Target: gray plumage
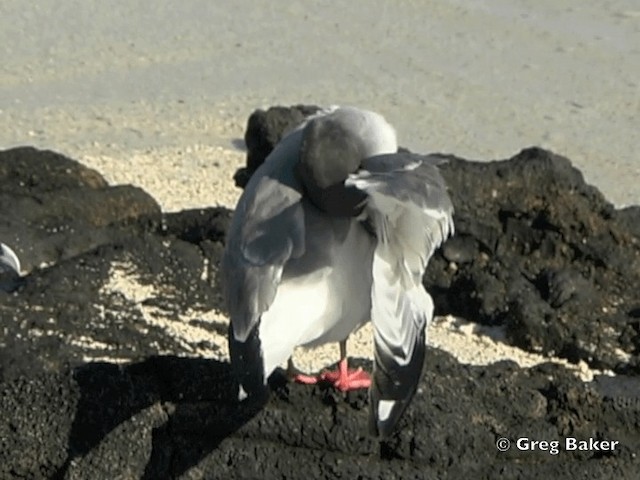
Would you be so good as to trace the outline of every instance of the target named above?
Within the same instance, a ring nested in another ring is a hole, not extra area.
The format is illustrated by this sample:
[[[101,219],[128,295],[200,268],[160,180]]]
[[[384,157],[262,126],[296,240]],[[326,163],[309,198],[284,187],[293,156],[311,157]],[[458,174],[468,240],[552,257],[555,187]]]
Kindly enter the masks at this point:
[[[229,342],[232,365],[238,377],[242,395],[260,393],[273,370],[290,357],[296,345],[313,346],[329,342],[341,342],[370,319],[374,325],[375,363],[370,391],[372,430],[383,436],[388,435],[414,395],[424,362],[425,328],[433,314],[433,303],[421,283],[428,259],[453,230],[452,205],[437,167],[441,160],[437,157],[397,153],[396,133],[380,114],[347,107],[322,112],[283,138],[249,182],[237,206],[231,224],[222,263],[226,297],[231,319]]]
[[[17,256],[13,250],[4,243],[0,243],[0,271],[9,270],[14,273],[19,275],[21,268],[20,262]]]
[[[13,250],[4,243],[0,243],[0,291],[10,292],[14,290],[19,286],[21,266],[19,259]]]

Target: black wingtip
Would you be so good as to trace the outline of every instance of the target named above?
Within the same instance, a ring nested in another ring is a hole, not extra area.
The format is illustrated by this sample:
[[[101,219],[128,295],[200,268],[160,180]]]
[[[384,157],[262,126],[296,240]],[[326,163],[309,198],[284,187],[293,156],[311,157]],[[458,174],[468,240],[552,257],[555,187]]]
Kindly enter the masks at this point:
[[[393,358],[382,355],[376,350],[375,361],[375,366],[372,385],[370,389],[370,430],[372,434],[380,439],[385,439],[392,435],[400,419],[406,410],[415,394],[422,372],[426,349],[424,331],[416,340],[412,357],[406,365],[399,365]]]
[[[370,418],[370,433],[375,437],[381,440],[388,439],[394,432],[400,419],[405,411],[409,403],[401,400],[394,401],[388,401],[393,403],[388,406],[389,411],[388,415],[383,420],[379,413],[380,403],[378,402],[372,403],[372,408]]]
[[[237,341],[230,324],[228,335],[230,357],[233,373],[238,382],[239,388],[239,398],[241,401],[244,397],[263,396],[267,388],[264,376],[264,363],[262,355],[262,349],[259,334],[259,327],[260,323],[258,321],[244,342]]]

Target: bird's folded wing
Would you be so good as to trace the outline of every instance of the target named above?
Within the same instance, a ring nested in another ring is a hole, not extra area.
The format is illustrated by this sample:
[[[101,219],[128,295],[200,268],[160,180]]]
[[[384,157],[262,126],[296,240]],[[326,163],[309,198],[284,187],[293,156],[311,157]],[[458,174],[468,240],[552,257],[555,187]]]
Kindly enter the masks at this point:
[[[389,264],[375,255],[373,267],[374,284],[372,291],[372,321],[374,328],[374,343],[375,347],[373,379],[370,390],[371,410],[371,425],[373,433],[385,437],[390,434],[414,395],[421,376],[425,353],[425,329],[433,313],[433,305],[430,297],[420,284],[408,290],[399,289]]]
[[[434,251],[453,231],[452,213],[453,209],[445,184],[437,168],[440,158],[406,154],[393,154],[372,157],[364,161],[361,170],[350,176],[346,183],[368,193],[362,219],[369,223],[378,240],[373,260],[372,319],[374,330],[375,354],[374,376],[370,393],[372,405],[372,426],[375,432],[383,436],[388,435],[414,395],[422,369],[425,352],[425,328],[433,314],[433,302],[422,286],[422,278],[428,260]]]
[[[368,194],[364,212],[378,239],[377,253],[389,263],[405,288],[420,283],[428,260],[435,250],[453,231],[453,223],[452,219],[453,207],[445,185],[437,166],[444,161],[442,157],[434,156],[425,156],[407,153],[399,153],[371,157],[363,161],[361,170],[351,175],[345,182],[347,186],[354,186]]]
[[[251,182],[238,206],[239,211],[234,217],[227,239],[228,244],[222,260],[223,275],[226,280],[225,289],[234,337],[237,341],[244,342],[263,312],[267,310],[273,301],[280,282],[284,264],[291,258],[296,258],[302,255],[305,243],[304,216],[301,200],[301,189],[292,178],[286,179],[274,178],[267,173]]]

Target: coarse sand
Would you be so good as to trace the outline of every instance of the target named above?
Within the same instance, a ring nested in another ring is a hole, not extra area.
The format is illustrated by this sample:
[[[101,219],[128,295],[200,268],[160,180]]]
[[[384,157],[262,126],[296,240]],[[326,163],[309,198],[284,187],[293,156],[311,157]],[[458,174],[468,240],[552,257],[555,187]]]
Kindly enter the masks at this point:
[[[256,108],[301,103],[321,105],[352,104],[381,112],[398,129],[400,144],[418,152],[449,152],[465,158],[485,160],[507,158],[526,146],[537,145],[566,156],[617,206],[640,202],[640,161],[638,157],[638,126],[640,122],[640,10],[635,0],[538,2],[533,0],[480,2],[460,0],[391,2],[386,0],[339,2],[326,9],[326,2],[263,3],[158,0],[151,11],[145,2],[48,0],[33,3],[9,0],[0,3],[0,149],[23,144],[56,150],[100,171],[111,184],[134,184],[147,190],[168,211],[221,205],[233,208],[241,192],[233,185],[232,174],[245,163],[242,139],[247,117]],[[458,318],[436,318],[428,330],[428,342],[454,354],[461,362],[485,364],[508,358],[525,367],[546,361],[564,361],[540,357],[506,345],[503,333]],[[163,293],[143,286],[127,265],[114,265],[106,291],[118,291],[140,306],[145,321],[184,341],[185,349],[206,334],[218,349],[193,349],[192,355],[225,357],[226,339],[189,325],[192,319],[226,323],[222,311],[185,311],[180,323],[144,306],[141,299]],[[301,369],[315,370],[338,359],[336,345],[298,354],[296,360]],[[350,339],[350,355],[372,357],[371,330],[367,325]],[[595,373],[582,364],[569,367],[587,381]]]

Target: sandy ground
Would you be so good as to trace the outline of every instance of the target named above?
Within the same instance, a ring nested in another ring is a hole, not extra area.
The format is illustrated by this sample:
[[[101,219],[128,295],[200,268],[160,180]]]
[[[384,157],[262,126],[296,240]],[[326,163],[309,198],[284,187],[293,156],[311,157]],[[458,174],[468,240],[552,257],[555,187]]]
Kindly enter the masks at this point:
[[[147,189],[167,211],[218,204],[233,207],[239,195],[230,177],[245,160],[241,142],[247,117],[255,108],[278,104],[352,104],[381,111],[398,130],[401,144],[420,152],[442,151],[480,160],[509,157],[525,146],[540,145],[567,156],[617,205],[640,204],[640,160],[638,156],[640,113],[640,7],[636,0],[587,1],[435,1],[273,2],[188,0],[184,2],[156,1],[151,11],[144,1],[44,0],[36,4],[5,0],[0,5],[0,148],[26,144],[57,150],[100,170],[111,183],[132,183]],[[528,366],[546,360],[505,346],[498,331],[480,329],[461,319],[437,319],[429,330],[430,342],[450,351],[466,363],[486,363],[507,358]],[[299,365],[314,369],[335,359],[338,350],[332,347],[299,356]],[[370,330],[365,328],[351,340],[350,352],[370,355]],[[114,277],[113,284],[135,296],[135,278]],[[191,316],[225,320],[219,312],[191,312]],[[167,334],[188,336],[199,333],[173,326]],[[586,379],[592,374],[582,365],[572,367]],[[149,311],[149,322],[162,320]]]

